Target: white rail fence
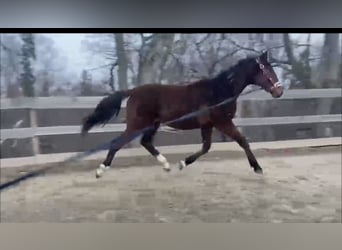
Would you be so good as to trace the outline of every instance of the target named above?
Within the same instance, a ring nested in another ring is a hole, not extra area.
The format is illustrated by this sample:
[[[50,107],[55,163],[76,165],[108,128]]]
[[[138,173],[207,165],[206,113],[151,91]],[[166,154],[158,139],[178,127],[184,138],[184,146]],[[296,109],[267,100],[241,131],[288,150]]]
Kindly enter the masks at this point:
[[[93,109],[96,105],[103,97],[47,97],[45,98],[31,98],[1,99],[1,110],[5,111],[20,109],[29,109],[29,115],[30,127],[22,128],[15,127],[11,128],[1,129],[1,144],[8,139],[15,139],[32,138],[32,145],[34,155],[40,154],[39,143],[39,137],[49,135],[71,135],[80,133],[80,125],[70,126],[57,126],[39,127],[37,124],[37,111],[49,109]],[[234,119],[236,125],[242,127],[270,125],[279,125],[320,123],[341,122],[342,114],[320,114],[316,115],[292,116],[269,117],[257,118],[244,118],[238,117]],[[288,90],[280,100],[310,99],[315,98],[321,98],[325,99],[341,97],[341,89],[311,89],[309,90]],[[99,127],[94,129],[89,133],[120,132],[125,130],[125,123],[119,123],[115,124],[109,124],[104,127]],[[266,92],[256,92],[246,96],[241,96],[238,102],[246,100],[263,101],[272,99]],[[161,131],[173,132],[162,126]],[[125,101],[122,106],[125,107],[126,103]]]

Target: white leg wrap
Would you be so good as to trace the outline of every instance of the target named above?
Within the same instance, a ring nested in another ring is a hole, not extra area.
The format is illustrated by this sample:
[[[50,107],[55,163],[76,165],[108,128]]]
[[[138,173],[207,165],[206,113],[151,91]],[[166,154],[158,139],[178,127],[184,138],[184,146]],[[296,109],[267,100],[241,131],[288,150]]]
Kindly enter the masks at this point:
[[[158,156],[156,157],[159,162],[163,164],[165,170],[166,169],[170,169],[170,165],[166,158],[161,154],[158,154],[160,155],[156,155]]]
[[[181,160],[179,164],[179,169],[181,170],[186,167],[185,161],[183,160]]]
[[[100,164],[100,165],[96,170],[96,177],[101,177],[102,175],[105,171],[106,170],[110,168],[109,166],[105,166],[104,164]]]

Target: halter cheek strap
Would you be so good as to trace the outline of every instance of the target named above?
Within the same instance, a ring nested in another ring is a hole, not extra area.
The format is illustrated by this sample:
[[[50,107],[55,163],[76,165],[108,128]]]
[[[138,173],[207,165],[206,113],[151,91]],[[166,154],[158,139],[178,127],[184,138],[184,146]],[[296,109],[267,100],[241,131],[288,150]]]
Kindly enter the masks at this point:
[[[259,67],[263,73],[270,81],[273,85],[270,90],[272,91],[275,88],[281,87],[282,86],[280,82],[279,81],[275,82],[273,80],[271,77],[270,78],[268,74],[265,70],[265,68],[264,64],[261,63],[259,58],[257,58],[256,61],[258,63]]]

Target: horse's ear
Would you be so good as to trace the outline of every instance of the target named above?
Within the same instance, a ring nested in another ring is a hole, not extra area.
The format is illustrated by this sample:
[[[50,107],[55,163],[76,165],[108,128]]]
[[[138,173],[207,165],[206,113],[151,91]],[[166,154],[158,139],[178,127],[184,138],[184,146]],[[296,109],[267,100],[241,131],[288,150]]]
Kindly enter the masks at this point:
[[[269,55],[268,51],[264,51],[259,57],[261,62],[264,63],[270,62],[269,61]]]

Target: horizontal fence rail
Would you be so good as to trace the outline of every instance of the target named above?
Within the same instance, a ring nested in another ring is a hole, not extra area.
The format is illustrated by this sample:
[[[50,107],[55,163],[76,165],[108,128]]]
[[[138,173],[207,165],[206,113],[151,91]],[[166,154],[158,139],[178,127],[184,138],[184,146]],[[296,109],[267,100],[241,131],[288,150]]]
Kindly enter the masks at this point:
[[[342,118],[342,114],[335,114],[331,115],[304,116],[276,117],[264,117],[263,119],[257,118],[234,118],[234,124],[239,127],[258,126],[271,125],[282,125],[293,124],[318,123],[341,122]],[[25,128],[1,129],[1,140],[14,139],[29,138],[34,136],[57,135],[76,134],[80,134],[80,126],[54,126],[50,127]],[[104,127],[98,127],[88,132],[91,133],[116,132],[124,132],[127,124],[121,123],[117,124],[109,124]],[[167,129],[167,127],[162,126],[158,131],[174,132],[178,130]]]
[[[50,97],[1,99],[1,128],[0,132],[1,140],[1,154],[0,158],[23,157],[45,154],[76,152],[87,150],[98,144],[109,140],[117,136],[125,130],[125,110],[126,102],[123,102],[121,113],[115,121],[111,120],[105,127],[96,127],[90,131],[88,139],[81,139],[80,133],[82,117],[93,110],[103,96],[95,97]],[[241,96],[238,100],[238,106],[237,115],[234,122],[252,142],[330,137],[341,137],[341,94],[342,89],[338,88],[329,89],[302,89],[286,90],[283,96],[279,99],[274,99],[267,93],[263,91],[255,92],[245,96]],[[156,146],[193,144],[201,143],[200,134],[195,131],[183,131],[161,126],[156,138]],[[226,141],[217,132],[213,139],[214,142]]]

